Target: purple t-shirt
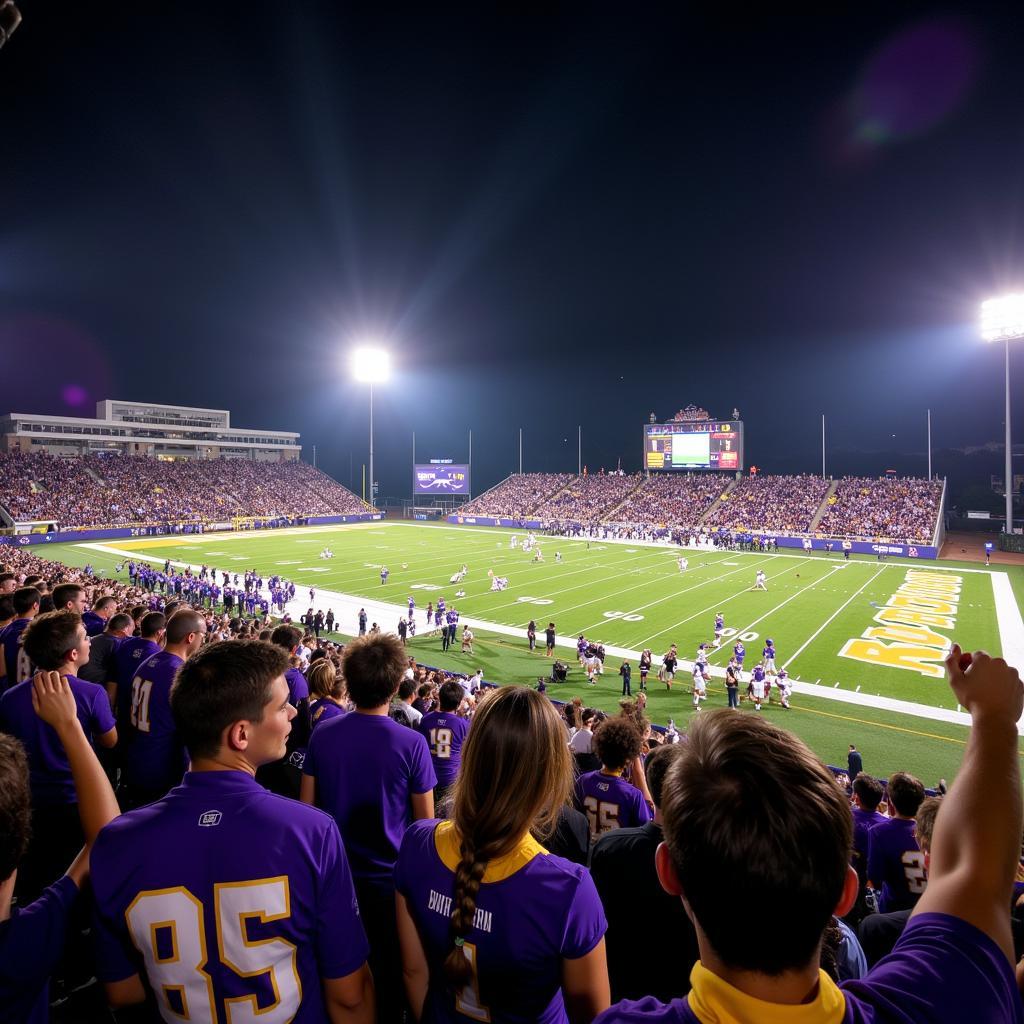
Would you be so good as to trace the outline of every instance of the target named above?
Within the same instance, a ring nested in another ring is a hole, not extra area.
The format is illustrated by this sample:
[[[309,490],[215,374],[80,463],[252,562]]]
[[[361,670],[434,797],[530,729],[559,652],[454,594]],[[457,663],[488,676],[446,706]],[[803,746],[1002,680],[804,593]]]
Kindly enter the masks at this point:
[[[598,770],[581,775],[576,782],[576,800],[588,819],[592,840],[616,828],[638,827],[651,820],[652,815],[641,792],[634,786],[619,776],[608,775]]]
[[[131,702],[132,682],[138,669],[143,662],[161,649],[157,642],[139,637],[131,637],[122,641],[115,650],[114,659],[117,684],[116,693],[116,709],[118,722],[123,725],[128,722]]]
[[[276,1006],[274,1019],[320,1024],[327,1020],[320,979],[348,976],[365,962],[368,950],[344,849],[335,822],[318,810],[270,793],[242,771],[189,772],[181,784],[157,802],[117,818],[101,831],[91,857],[98,973],[105,982],[121,980],[145,971],[165,1019],[184,1017],[183,998],[192,1020],[226,1020],[227,1000],[240,1000],[235,1005],[256,1011]]]
[[[128,719],[122,726],[119,745],[122,750],[122,766],[124,781],[129,786],[152,791],[166,791],[180,782],[188,764],[188,759],[183,743],[178,737],[169,702],[170,688],[184,659],[166,651],[159,651],[140,665],[131,683],[131,696]]]
[[[563,1024],[568,1021],[560,988],[563,959],[577,959],[593,951],[607,930],[603,909],[589,872],[581,866],[551,854],[530,839],[514,853],[490,866],[477,895],[475,923],[463,946],[475,966],[475,983],[457,992],[446,987],[442,965],[451,948],[450,915],[458,855],[457,839],[449,824],[430,820],[415,822],[405,834],[395,871],[395,886],[405,899],[422,941],[430,970],[430,984],[420,1024],[489,1020],[493,1024]],[[447,841],[434,833],[440,827]]]
[[[6,674],[0,681],[0,690],[8,688],[33,674],[34,667],[21,644],[21,635],[32,620],[25,618],[20,618],[14,620],[0,631],[0,642],[3,646]]]
[[[426,741],[421,734],[384,716],[355,713],[336,718],[319,727],[312,733],[302,773],[316,780],[316,804],[334,817],[342,833],[354,877],[390,886],[402,836],[412,819],[410,796],[431,791],[437,782]]]
[[[458,776],[461,763],[461,750],[469,730],[469,721],[453,712],[442,712],[438,711],[425,714],[417,727],[427,741],[433,766],[440,786],[450,786]]]
[[[912,908],[925,890],[926,882],[923,856],[914,835],[915,820],[894,818],[879,822],[870,830],[867,875],[875,889],[881,889],[878,899],[878,910],[883,913]]]
[[[82,614],[82,622],[86,629],[87,635],[90,637],[97,636],[105,631],[107,620],[92,610],[88,610]]]
[[[858,875],[861,887],[865,886],[867,881],[867,865],[869,846],[869,832],[878,824],[887,820],[884,816],[876,811],[868,811],[855,806],[851,808],[853,820],[853,842],[851,863]]]
[[[63,955],[72,909],[79,894],[78,886],[66,875],[42,892],[37,900],[23,908],[12,908],[10,918],[0,923],[0,1023],[9,1024],[48,1024],[50,1019],[48,994],[50,977]]]
[[[25,746],[29,764],[32,801],[35,806],[76,803],[76,794],[69,762],[56,731],[35,714],[32,704],[32,681],[27,679],[0,696],[0,730],[19,738]],[[91,738],[109,732],[115,725],[105,689],[72,676],[67,676],[77,707],[77,715],[86,736]]]
[[[947,1024],[968,1021],[1023,1024],[1024,1009],[1009,962],[995,943],[986,935],[963,920],[943,914],[927,913],[912,917],[891,954],[880,961],[864,978],[843,983],[840,987],[846,1002],[843,1024]],[[684,997],[665,1004],[649,997],[638,1001],[625,1000],[596,1017],[595,1024],[701,1024]],[[773,1006],[762,1018],[780,1022],[787,1020],[787,1007]],[[807,1020],[807,1006],[794,1007],[793,1020]]]
[[[324,698],[319,698],[310,702],[308,711],[311,731],[321,724],[346,714],[345,709],[331,700]]]
[[[309,692],[307,680],[301,671],[296,668],[289,668],[284,673],[289,692],[289,703],[296,707],[301,700],[309,696]]]

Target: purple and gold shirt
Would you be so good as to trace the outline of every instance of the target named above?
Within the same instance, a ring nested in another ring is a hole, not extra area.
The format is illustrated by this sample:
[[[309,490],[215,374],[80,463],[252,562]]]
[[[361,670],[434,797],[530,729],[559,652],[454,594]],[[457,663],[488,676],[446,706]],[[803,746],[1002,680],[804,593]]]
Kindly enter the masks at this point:
[[[126,784],[139,789],[165,792],[179,783],[187,767],[188,759],[183,743],[178,737],[169,702],[170,688],[184,659],[165,651],[159,651],[140,665],[133,679],[128,719],[122,726],[121,740],[123,777]]]
[[[5,662],[6,676],[0,678],[0,691],[12,687],[22,680],[29,678],[33,674],[34,666],[21,645],[21,636],[32,620],[27,618],[19,618],[12,621],[0,631],[0,643],[3,647]]]
[[[461,750],[469,730],[469,723],[467,719],[459,717],[456,713],[435,711],[424,715],[417,728],[427,741],[433,766],[439,785],[448,786],[454,782],[458,775],[461,763]]]
[[[513,852],[488,864],[477,896],[474,923],[463,948],[474,967],[474,982],[457,992],[445,984],[442,965],[451,948],[450,916],[460,844],[451,822],[416,821],[405,834],[395,871],[395,887],[404,896],[423,943],[430,970],[430,983],[421,1021],[425,1024],[489,1021],[493,1024],[564,1024],[568,1021],[560,988],[563,960],[583,957],[596,947],[606,931],[604,911],[589,872],[583,867],[549,853],[528,835]]]
[[[320,980],[347,976],[361,967],[369,953],[345,853],[335,822],[319,810],[270,793],[242,771],[189,772],[182,783],[157,802],[117,818],[101,831],[91,855],[98,974],[109,983],[145,972],[165,1019],[228,1020],[232,1007],[252,1018],[318,1024],[327,1020]]]
[[[920,851],[914,832],[916,822],[912,819],[883,819],[870,830],[868,853],[867,876],[876,890],[880,889],[878,900],[878,911],[883,913],[912,908],[925,890],[926,884],[923,855]]]
[[[640,790],[619,776],[607,774],[599,770],[583,774],[577,779],[575,792],[577,803],[588,819],[592,840],[615,828],[628,828],[641,826],[651,819],[651,813]]]

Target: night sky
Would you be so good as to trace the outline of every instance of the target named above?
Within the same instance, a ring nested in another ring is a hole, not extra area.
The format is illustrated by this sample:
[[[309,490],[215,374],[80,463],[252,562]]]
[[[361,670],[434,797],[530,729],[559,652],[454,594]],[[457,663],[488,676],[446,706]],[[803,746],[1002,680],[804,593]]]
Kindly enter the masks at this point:
[[[233,425],[298,430],[321,466],[355,488],[368,450],[367,390],[347,379],[346,351],[369,336],[391,348],[397,373],[375,392],[377,461],[381,495],[408,495],[413,431],[419,456],[465,459],[472,428],[475,492],[516,468],[518,427],[524,427],[526,470],[575,470],[577,424],[582,425],[584,464],[639,470],[642,423],[693,402],[725,417],[738,405],[747,427],[747,460],[774,471],[820,471],[820,413],[827,412],[831,470],[884,466],[882,451],[925,473],[925,411],[931,407],[936,449],[1002,440],[1003,350],[977,340],[977,304],[992,293],[1024,286],[1024,15],[976,4],[957,8],[902,4],[899,18],[841,6],[821,17],[667,14],[648,4],[577,8],[530,4],[411,14],[398,6],[312,2],[74,4],[18,0],[25,22],[0,53],[0,349],[4,353],[0,410],[92,415],[96,399],[117,398],[230,409]],[[1024,344],[1016,357],[1015,438],[1024,441]]]

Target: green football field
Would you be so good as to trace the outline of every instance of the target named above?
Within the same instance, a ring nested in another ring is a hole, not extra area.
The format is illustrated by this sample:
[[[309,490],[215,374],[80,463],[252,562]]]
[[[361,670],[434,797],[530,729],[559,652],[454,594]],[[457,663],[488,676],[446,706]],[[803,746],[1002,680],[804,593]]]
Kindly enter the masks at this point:
[[[391,630],[413,595],[421,634],[411,645],[420,662],[461,669],[481,667],[493,682],[533,682],[551,663],[525,649],[525,628],[534,619],[543,645],[543,627],[553,620],[561,643],[557,653],[573,667],[567,685],[554,688],[556,696],[579,694],[595,706],[613,708],[620,691],[618,668],[625,656],[632,661],[637,692],[636,654],[647,646],[658,656],[675,642],[683,659],[692,659],[699,643],[712,640],[715,612],[725,616],[725,644],[710,657],[712,667],[723,668],[737,638],[746,644],[748,671],[760,656],[766,637],[774,638],[778,661],[798,683],[814,684],[817,693],[794,692],[791,712],[775,706],[764,712],[805,738],[826,762],[843,765],[850,741],[863,751],[866,768],[880,775],[901,768],[919,773],[927,784],[954,775],[967,733],[963,725],[931,718],[930,708],[956,711],[956,703],[940,673],[942,645],[954,639],[965,648],[999,653],[1020,639],[1001,635],[996,604],[1019,606],[1024,588],[1024,568],[945,562],[828,557],[791,551],[774,554],[685,550],[665,547],[540,537],[544,563],[509,547],[510,530],[377,521],[354,526],[193,537],[150,538],[48,547],[39,553],[111,575],[122,554],[241,572],[249,567],[295,580],[302,599],[310,586],[317,588],[316,607],[335,607],[343,634],[355,629],[353,598]],[[441,596],[473,622],[478,642],[473,656],[441,652],[438,639],[424,636],[422,609]],[[693,713],[688,671],[682,669],[671,693],[651,675],[650,716],[662,724],[672,717],[681,728]],[[602,680],[592,688],[574,661],[575,637],[581,633],[611,648]],[[877,696],[921,705],[916,715],[865,703]],[[706,707],[725,702],[721,678],[711,679]],[[490,591],[491,573],[509,578],[508,590]],[[767,591],[752,590],[758,569],[767,574]],[[469,570],[461,585],[448,582],[464,563]],[[380,566],[391,569],[387,585],[380,585]],[[317,554],[328,545],[335,558],[321,561]],[[689,560],[684,572],[676,564],[680,554]],[[827,699],[846,693],[854,702]]]

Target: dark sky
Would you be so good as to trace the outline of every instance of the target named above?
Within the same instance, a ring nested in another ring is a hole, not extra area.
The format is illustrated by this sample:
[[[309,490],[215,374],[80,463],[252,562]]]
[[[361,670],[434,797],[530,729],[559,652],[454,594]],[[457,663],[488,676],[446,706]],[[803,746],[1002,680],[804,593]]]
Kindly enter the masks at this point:
[[[576,468],[576,424],[582,424],[584,463],[639,469],[642,422],[694,401],[723,416],[739,406],[747,429],[747,460],[777,471],[819,469],[820,412],[827,411],[830,448],[924,452],[926,408],[932,408],[935,447],[977,444],[1002,438],[1003,352],[977,340],[977,302],[1024,281],[1024,63],[1019,59],[1024,16],[975,3],[962,9],[903,4],[899,18],[841,6],[821,17],[666,14],[649,5],[573,8],[530,4],[412,14],[391,4],[212,2],[74,4],[19,0],[25,22],[0,55],[0,346],[3,350],[2,410],[88,415],[101,397],[230,408],[235,425],[297,430],[342,483],[367,457],[367,392],[348,380],[345,353],[359,337],[384,339],[398,364],[393,381],[375,391],[380,492],[408,494],[413,430],[419,455],[464,458],[472,428],[476,491],[515,468],[518,426],[524,426],[527,470]],[[1015,436],[1024,441],[1024,345],[1017,357]]]

